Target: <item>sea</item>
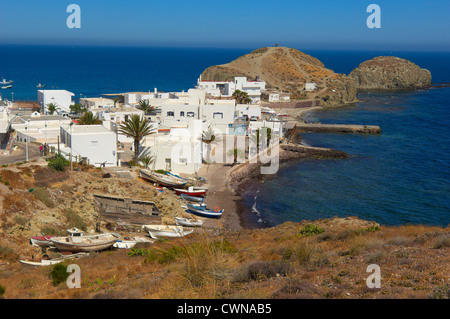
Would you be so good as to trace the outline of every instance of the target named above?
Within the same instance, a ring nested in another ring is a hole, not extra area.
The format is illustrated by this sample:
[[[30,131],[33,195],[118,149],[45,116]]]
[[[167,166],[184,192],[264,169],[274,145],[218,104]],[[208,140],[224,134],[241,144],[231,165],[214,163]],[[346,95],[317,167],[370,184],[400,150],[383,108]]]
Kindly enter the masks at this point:
[[[316,220],[325,218],[354,216],[386,225],[417,224],[447,226],[450,222],[450,87],[437,84],[450,82],[450,52],[310,50],[298,47],[298,49],[317,58],[335,72],[348,74],[362,62],[380,55],[392,55],[407,59],[430,71],[434,85],[428,89],[410,92],[358,94],[359,102],[342,107],[311,112],[304,117],[311,122],[379,125],[383,131],[378,135],[308,133],[303,135],[303,144],[331,148],[347,152],[351,158],[334,160],[301,160],[282,164],[276,175],[250,187],[242,196],[248,211],[246,222],[248,227],[269,227],[288,221]],[[196,85],[199,75],[208,66],[227,63],[252,50],[240,48],[173,48],[0,45],[0,77],[14,81],[12,88],[0,90],[3,99],[28,101],[37,100],[37,84],[45,84],[45,89],[65,89],[75,93],[74,99],[99,96],[103,94],[137,91],[186,91]]]

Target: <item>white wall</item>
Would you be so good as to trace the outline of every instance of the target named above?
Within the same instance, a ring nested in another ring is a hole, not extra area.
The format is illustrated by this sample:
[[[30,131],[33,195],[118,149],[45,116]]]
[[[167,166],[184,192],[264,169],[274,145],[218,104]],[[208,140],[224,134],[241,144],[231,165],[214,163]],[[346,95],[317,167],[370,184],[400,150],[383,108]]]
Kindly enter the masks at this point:
[[[74,94],[68,91],[64,90],[38,90],[38,102],[44,111],[44,113],[48,113],[47,105],[51,103],[55,104],[59,108],[60,108],[62,112],[70,113],[70,107],[73,103],[72,101],[72,97]]]

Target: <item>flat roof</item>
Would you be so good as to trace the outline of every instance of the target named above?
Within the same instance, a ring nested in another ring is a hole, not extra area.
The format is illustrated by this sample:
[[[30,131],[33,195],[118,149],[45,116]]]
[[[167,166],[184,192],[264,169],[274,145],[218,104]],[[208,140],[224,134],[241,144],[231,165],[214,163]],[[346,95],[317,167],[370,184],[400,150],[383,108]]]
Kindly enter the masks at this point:
[[[69,91],[65,90],[38,90],[38,92],[49,93],[64,92],[68,93],[72,95],[76,95],[75,94]]]
[[[114,133],[106,128],[102,125],[75,125],[75,124],[71,126],[63,129],[72,134],[84,134],[97,133],[110,134],[108,133],[114,134]]]

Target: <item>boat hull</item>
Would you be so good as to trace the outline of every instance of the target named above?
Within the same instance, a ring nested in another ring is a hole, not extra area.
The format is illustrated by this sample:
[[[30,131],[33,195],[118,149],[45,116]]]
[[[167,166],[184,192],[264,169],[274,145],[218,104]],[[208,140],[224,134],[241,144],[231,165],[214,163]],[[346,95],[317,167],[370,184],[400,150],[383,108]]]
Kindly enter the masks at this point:
[[[218,212],[215,212],[210,210],[206,210],[194,209],[193,207],[189,207],[187,211],[188,212],[201,217],[211,218],[216,219],[220,219],[223,213],[223,210]]]
[[[182,237],[190,234],[194,231],[192,230],[188,231],[184,231],[182,226],[165,226],[167,225],[160,226],[156,225],[154,226],[150,225],[146,225],[145,224],[144,229],[148,231],[150,237],[156,239],[162,237]]]
[[[160,186],[173,187],[177,187],[184,186],[187,182],[187,181],[171,176],[154,173],[144,170],[140,169],[139,172],[140,177],[148,181],[159,184]]]
[[[176,224],[178,225],[192,227],[200,227],[203,225],[203,221],[199,220],[188,219],[186,218],[181,218],[175,217]]]
[[[181,198],[188,201],[195,202],[202,202],[204,201],[204,197],[200,197],[192,196],[185,194],[181,194]]]
[[[30,241],[33,246],[44,247],[52,246],[51,238],[55,236],[33,236],[35,237],[31,237]]]
[[[99,235],[87,236],[80,236],[82,242],[74,242],[73,239],[75,237],[55,237],[51,239],[52,243],[57,249],[62,251],[81,252],[88,252],[104,250],[109,248],[115,244],[118,240],[120,236],[113,234],[103,234],[106,235],[110,235],[112,236],[103,236]],[[88,242],[92,238],[99,238],[104,237],[104,240],[98,240],[95,242]]]
[[[198,197],[205,196],[207,191],[205,190],[196,190],[192,191],[180,189],[175,189],[176,194],[179,195],[184,194],[190,196]]]

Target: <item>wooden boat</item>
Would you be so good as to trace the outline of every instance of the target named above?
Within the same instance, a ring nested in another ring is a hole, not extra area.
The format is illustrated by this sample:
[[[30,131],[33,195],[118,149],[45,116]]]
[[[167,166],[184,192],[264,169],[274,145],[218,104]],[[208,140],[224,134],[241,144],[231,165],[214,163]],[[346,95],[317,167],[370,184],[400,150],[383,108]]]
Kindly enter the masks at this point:
[[[55,237],[53,236],[34,236],[30,238],[30,241],[31,245],[41,247],[47,247],[52,245],[51,240],[52,237]]]
[[[51,238],[55,236],[47,235],[43,235],[41,236],[34,236],[30,238],[30,243],[34,246],[43,247],[47,247],[52,246]],[[81,236],[85,233],[84,232],[74,227],[75,228],[69,229],[67,230],[68,234],[68,236]]]
[[[205,208],[206,209],[199,209],[192,205],[188,204],[188,208],[187,212],[188,212],[201,217],[212,218],[218,219],[221,218],[222,214],[223,214],[224,210],[219,210],[217,209],[213,210]]]
[[[148,181],[159,184],[160,186],[173,187],[178,187],[183,186],[188,182],[185,180],[174,176],[164,175],[166,174],[161,174],[144,169],[140,169],[139,171],[140,177]]]
[[[43,84],[39,83],[36,87],[38,88],[42,88],[45,87],[45,84]]]
[[[175,221],[177,225],[183,226],[194,227],[200,227],[203,225],[203,221],[201,220],[192,219],[180,217],[175,217]]]
[[[192,230],[188,231],[184,231],[183,227],[181,226],[165,225],[143,225],[142,228],[146,230],[149,234],[151,238],[156,239],[160,237],[182,237],[190,234],[194,231]]]
[[[142,237],[134,237],[133,239],[125,238],[123,240],[119,240],[115,243],[114,243],[113,247],[121,249],[128,249],[133,248],[136,244],[141,243],[152,243],[155,241]]]
[[[61,257],[55,258],[41,258],[37,259],[31,258],[20,260],[18,261],[21,263],[26,265],[37,266],[47,266],[52,265],[63,262],[64,261],[68,259],[79,258],[88,255],[87,253],[77,253],[75,254],[65,255]]]
[[[182,193],[181,196],[182,199],[187,201],[194,202],[202,202],[204,201],[204,197],[200,197],[192,196]]]
[[[104,233],[106,234],[101,234],[82,236],[69,236],[51,237],[52,244],[59,250],[64,251],[69,251],[86,252],[103,250],[109,248],[114,245],[114,243],[118,241],[120,237],[118,234],[110,233]]]
[[[176,194],[179,195],[184,194],[186,195],[199,197],[200,196],[205,196],[207,191],[207,189],[201,188],[196,188],[192,186],[187,189],[175,189]]]
[[[12,87],[12,85],[7,85],[9,86],[2,86],[2,89],[8,89]]]
[[[166,174],[167,175],[181,179],[186,181],[188,180],[181,177],[180,176],[169,172],[165,172]]]
[[[205,210],[207,209],[207,205],[204,203],[194,203],[190,204],[187,204],[188,209],[190,207],[200,210]]]

